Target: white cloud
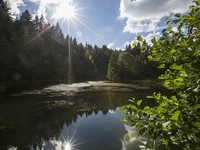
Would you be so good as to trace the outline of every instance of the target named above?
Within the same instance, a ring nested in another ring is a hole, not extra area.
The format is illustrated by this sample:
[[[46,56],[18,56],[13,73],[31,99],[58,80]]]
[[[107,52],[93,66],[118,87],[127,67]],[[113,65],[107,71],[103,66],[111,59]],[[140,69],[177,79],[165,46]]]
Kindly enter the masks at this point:
[[[192,0],[133,0],[121,0],[120,7],[120,18],[124,19],[125,18],[127,19],[125,29],[124,27],[124,32],[136,33],[145,32],[149,32],[156,31],[157,29],[157,25],[161,18],[172,13],[178,13],[176,12],[182,13],[187,11],[188,10],[188,6],[192,3]]]
[[[12,15],[16,15],[20,13],[19,6],[24,5],[24,4],[23,0],[5,0],[8,4],[10,6],[11,10],[10,10]]]
[[[123,49],[126,48],[127,44],[128,45],[132,43],[130,41],[126,41],[123,46]]]
[[[58,16],[57,11],[64,7],[65,5],[66,7],[66,3],[72,4],[73,6],[73,1],[71,0],[28,0],[34,3],[39,3],[39,7],[36,13],[36,14],[40,16],[41,15],[43,15],[45,20],[51,19],[56,22],[59,20],[57,19],[62,19],[59,17],[63,17],[62,16]]]
[[[116,45],[114,43],[110,43],[106,46],[110,49],[114,49],[112,48]]]
[[[126,41],[121,47],[116,47],[115,43],[110,43],[106,46],[110,49],[120,50],[124,51],[126,49],[127,45],[131,44],[131,42],[130,41]]]
[[[151,33],[144,37],[143,37],[149,45],[152,45],[151,39],[154,37],[157,39],[161,37],[162,36],[161,32],[154,32],[156,33]]]
[[[156,31],[158,29],[157,24],[159,22],[151,21],[147,22],[143,21],[139,21],[131,19],[128,19],[126,23],[126,25],[124,29],[124,32],[129,32],[134,33],[145,32],[143,31],[147,32]]]
[[[65,4],[67,3],[65,2],[72,3],[74,2],[71,0],[5,0],[7,3],[8,1],[8,3],[11,8],[11,13],[14,15],[20,14],[19,6],[20,8],[20,6],[24,6],[24,2],[28,1],[36,4],[40,7],[37,8],[39,9],[35,11],[36,14],[34,15],[39,15],[39,16],[43,15],[46,22],[49,19],[51,19],[55,21],[56,21],[60,18],[53,18],[52,16],[56,14],[56,10],[59,8],[60,8]]]
[[[148,45],[152,46],[153,43],[151,41],[155,36],[156,39],[160,39],[158,38],[162,37],[162,33],[158,31],[156,32],[152,32],[146,35],[147,36],[142,36],[142,37],[148,44]],[[135,41],[139,41],[137,39],[137,35],[134,40],[131,42],[129,43],[134,43]]]
[[[123,49],[120,47],[116,47],[115,49],[119,51],[119,50]]]
[[[127,46],[133,42],[127,41],[120,47],[117,47],[114,49],[119,51],[120,50],[125,51]]]

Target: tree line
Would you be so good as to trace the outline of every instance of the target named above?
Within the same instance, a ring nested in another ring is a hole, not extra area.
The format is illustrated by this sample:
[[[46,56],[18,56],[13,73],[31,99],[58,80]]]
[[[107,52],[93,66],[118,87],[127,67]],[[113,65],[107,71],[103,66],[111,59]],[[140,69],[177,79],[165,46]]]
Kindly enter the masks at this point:
[[[65,37],[59,24],[52,25],[44,21],[44,17],[42,15],[33,17],[28,10],[23,11],[18,19],[12,19],[7,3],[2,0],[0,0],[0,79],[0,91],[2,92],[11,91],[15,89],[23,89],[32,86],[43,86],[51,84],[68,83],[69,77],[71,78],[71,82],[78,82],[90,80],[103,80],[108,79],[114,81],[127,81],[131,79],[142,79],[152,77],[152,72],[155,72],[155,64],[148,63],[147,56],[148,51],[143,51],[140,45],[133,47],[128,44],[126,51],[115,51],[108,48],[105,44],[102,47],[94,46],[87,44],[78,43],[76,39],[68,35]],[[71,69],[69,68],[69,64],[71,65]],[[70,46],[70,52],[68,51]]]
[[[138,44],[128,45],[127,44],[125,51],[117,51],[113,52],[109,60],[107,77],[108,79],[113,81],[130,82],[136,80],[153,79],[157,78],[161,71],[157,69],[157,64],[153,62],[150,62],[147,58],[150,52],[150,47],[143,48],[141,45],[141,43],[136,43]],[[142,44],[148,44],[144,40]]]

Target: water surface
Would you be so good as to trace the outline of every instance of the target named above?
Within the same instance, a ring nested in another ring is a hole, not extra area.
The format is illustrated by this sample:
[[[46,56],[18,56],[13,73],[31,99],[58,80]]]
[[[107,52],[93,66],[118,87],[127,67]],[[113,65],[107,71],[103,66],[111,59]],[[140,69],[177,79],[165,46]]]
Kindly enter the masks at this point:
[[[16,150],[14,149],[25,150],[39,149],[48,150],[68,150],[72,149],[85,150],[126,150],[124,138],[128,131],[128,125],[121,121],[124,116],[122,110],[120,110],[120,106],[128,103],[128,99],[134,97],[139,99],[144,98],[154,91],[150,85],[138,84],[132,85],[128,84],[101,82],[96,82],[78,83],[69,85],[63,84],[51,86],[40,90],[35,90],[7,96],[1,96],[0,108],[1,112],[0,117],[0,149],[4,150]],[[137,144],[134,144],[131,149],[137,149]]]

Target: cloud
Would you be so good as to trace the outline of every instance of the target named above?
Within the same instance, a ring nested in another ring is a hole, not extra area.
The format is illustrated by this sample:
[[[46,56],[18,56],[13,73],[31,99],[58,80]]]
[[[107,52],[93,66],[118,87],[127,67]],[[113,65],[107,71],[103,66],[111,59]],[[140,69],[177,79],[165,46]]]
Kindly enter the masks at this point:
[[[71,0],[28,0],[34,3],[39,4],[39,7],[36,13],[36,14],[40,16],[41,15],[43,15],[45,20],[49,20],[50,19],[57,22],[59,18],[60,20],[61,18],[59,17],[63,17],[62,16],[58,16],[58,10],[59,10],[65,6],[66,6],[66,3],[73,4],[73,1]]]
[[[158,38],[162,37],[162,33],[158,31],[157,32],[153,32],[146,35],[147,36],[142,36],[142,37],[148,44],[148,45],[152,46],[154,44],[150,41],[155,37],[156,39],[160,39]],[[139,41],[137,39],[137,35],[133,40],[133,41],[130,42],[130,44],[136,42],[134,41]]]
[[[114,43],[110,43],[106,46],[110,49],[114,49],[112,48],[116,45]]]
[[[159,21],[158,22],[152,21],[147,21],[149,22],[144,21],[140,21],[129,19],[128,19],[126,23],[126,25],[124,29],[124,32],[138,33],[142,32],[146,31],[144,32],[149,32],[156,31],[158,29],[157,24]]]
[[[12,10],[10,10],[12,15],[15,15],[20,14],[19,6],[25,5],[24,4],[23,0],[5,0],[5,2],[7,2],[11,9]]]
[[[116,47],[115,43],[110,43],[106,46],[110,49],[121,50],[124,51],[129,44],[131,44],[131,42],[130,41],[126,41],[121,47]]]
[[[130,41],[126,41],[123,45],[123,48],[125,48],[130,44],[132,43]]]
[[[153,32],[155,33],[151,33],[144,37],[143,37],[149,45],[152,45],[153,43],[151,41],[152,38],[155,37],[157,39],[161,37],[162,36],[161,32]]]
[[[186,12],[188,10],[188,6],[192,3],[192,0],[133,0],[121,0],[120,5],[120,18],[125,19],[127,19],[126,24],[124,28],[124,32],[136,33],[145,32],[154,32],[158,29],[157,25],[161,18],[162,18],[167,15],[170,15],[170,13],[178,13],[176,12],[182,13]]]
[[[39,15],[39,16],[43,15],[45,20],[46,21],[50,19],[54,21],[56,21],[60,18],[57,18],[51,17],[56,14],[56,10],[59,8],[60,8],[65,4],[67,3],[65,2],[72,3],[74,2],[71,0],[5,0],[9,5],[11,9],[11,12],[13,16],[19,14],[20,14],[20,10],[19,8],[20,6],[24,6],[25,4],[23,3],[27,2],[27,1],[38,5],[38,9],[35,11],[35,15]]]
[[[116,47],[115,49],[118,51],[122,49],[121,47]]]
[[[133,42],[127,41],[120,47],[117,47],[114,49],[119,51],[120,50],[125,51],[128,45],[132,43]]]

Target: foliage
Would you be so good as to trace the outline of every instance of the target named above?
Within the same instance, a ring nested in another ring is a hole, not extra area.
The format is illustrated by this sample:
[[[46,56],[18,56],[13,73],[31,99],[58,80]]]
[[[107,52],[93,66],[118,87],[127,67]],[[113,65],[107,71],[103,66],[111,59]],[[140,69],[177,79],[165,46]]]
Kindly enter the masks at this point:
[[[173,91],[173,96],[165,96],[160,93],[154,93],[153,96],[148,96],[149,101],[156,103],[153,107],[149,106],[142,106],[142,100],[131,100],[131,104],[124,107],[125,112],[129,114],[127,120],[131,122],[133,125],[137,126],[141,134],[149,136],[151,149],[200,149],[200,130],[199,132],[200,124],[200,116],[199,112],[200,108],[200,67],[200,16],[200,0],[196,0],[194,4],[190,7],[190,11],[186,14],[175,14],[171,20],[168,18],[167,22],[168,26],[163,32],[163,37],[157,40],[153,37],[152,41],[153,45],[151,49],[151,54],[148,56],[149,60],[158,62],[160,64],[159,68],[166,70],[159,78],[162,82],[164,87],[165,87]],[[173,31],[171,26],[176,26],[178,31],[177,32]],[[137,38],[141,41],[141,37]]]
[[[160,73],[156,68],[156,64],[148,61],[147,58],[149,51],[149,47],[142,48],[140,43],[135,44],[137,45],[131,46],[130,44],[128,45],[127,46],[125,51],[115,51],[110,58],[108,66],[108,72],[107,77],[109,80],[116,81],[130,81],[134,79],[153,79],[157,78]],[[144,40],[143,45],[146,45],[146,43]]]
[[[112,54],[109,61],[108,69],[108,73],[107,78],[113,81],[118,81],[120,77],[119,76],[119,66],[117,62],[119,57],[119,52],[116,52],[112,53]]]

